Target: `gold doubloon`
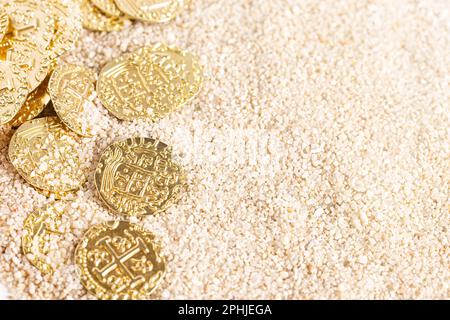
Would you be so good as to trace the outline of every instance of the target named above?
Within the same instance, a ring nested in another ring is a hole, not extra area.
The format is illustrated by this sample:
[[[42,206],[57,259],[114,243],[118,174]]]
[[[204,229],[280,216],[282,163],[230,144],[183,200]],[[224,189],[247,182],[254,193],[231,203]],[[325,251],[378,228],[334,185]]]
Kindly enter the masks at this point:
[[[58,261],[49,261],[49,256],[52,250],[51,243],[61,237],[66,231],[62,223],[62,216],[64,212],[65,202],[54,202],[56,203],[49,204],[30,213],[23,223],[22,248],[23,253],[32,265],[33,265],[44,274],[53,273],[57,265]]]
[[[114,17],[105,15],[98,9],[88,0],[81,0],[81,9],[83,20],[83,26],[88,29],[94,31],[119,31],[123,29],[125,24],[126,19],[123,17]]]
[[[160,282],[165,272],[165,261],[160,255],[159,245],[155,243],[153,234],[139,226],[125,221],[112,222],[94,225],[86,232],[75,250],[75,261],[82,285],[91,293],[100,299],[146,299]]]
[[[39,115],[44,109],[50,101],[50,96],[47,91],[48,77],[41,85],[29,94],[24,104],[16,115],[9,123],[12,127],[17,127],[25,122],[33,119]]]
[[[92,110],[93,106],[91,97],[95,89],[96,75],[93,70],[80,66],[68,64],[62,64],[55,69],[50,79],[48,88],[55,111],[63,122],[72,130],[78,134],[84,136],[91,136],[94,124],[92,116]]]
[[[14,134],[9,145],[9,157],[11,162],[18,172],[25,180],[36,188],[55,193],[61,193],[74,191],[79,189],[86,180],[87,162],[82,160],[86,157],[83,153],[83,145],[79,137],[64,126],[57,117],[45,117],[35,119],[27,122],[20,126]]]
[[[140,216],[152,214],[163,211],[179,199],[186,180],[181,166],[172,160],[172,151],[166,144],[150,138],[135,137],[117,142],[108,147],[101,156],[95,172],[95,184],[101,198],[114,213],[126,216]]]
[[[29,91],[27,85],[27,80],[26,75],[20,67],[8,61],[0,61],[0,125],[5,124],[12,120],[19,111],[26,99]]]
[[[203,79],[202,69],[195,56],[180,49],[161,44],[142,48],[130,54],[126,54],[115,59],[106,64],[100,73],[97,85],[97,93],[104,106],[114,115],[122,120],[145,119],[157,120],[165,116],[193,98],[199,92]]]

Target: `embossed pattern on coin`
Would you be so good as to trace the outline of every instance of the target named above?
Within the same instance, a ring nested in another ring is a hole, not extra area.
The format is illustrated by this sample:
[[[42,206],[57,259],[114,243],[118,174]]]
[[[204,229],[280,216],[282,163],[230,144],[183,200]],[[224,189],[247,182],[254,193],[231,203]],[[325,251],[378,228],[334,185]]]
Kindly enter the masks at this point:
[[[165,271],[165,261],[160,255],[160,249],[152,234],[136,224],[124,221],[116,221],[92,226],[85,234],[75,250],[75,262],[77,266],[81,282],[87,291],[101,299],[146,299],[161,281]]]
[[[84,27],[93,31],[119,31],[123,29],[125,24],[126,19],[123,17],[110,17],[105,15],[98,9],[88,0],[81,0],[81,10],[83,18],[83,25]]]
[[[133,18],[144,21],[154,23],[159,23],[166,22],[172,19],[177,15],[185,8],[184,1],[176,0],[115,0],[115,2],[121,11]]]
[[[78,136],[70,131],[55,117],[47,117],[43,118],[38,118],[27,122],[20,126],[13,136],[9,146],[9,158],[20,175],[30,184],[39,189],[57,193],[74,191],[79,189],[86,179],[87,165],[83,151],[82,144]]]
[[[39,50],[46,50],[49,46],[54,34],[55,22],[47,6],[45,1],[38,2],[34,0],[19,0],[11,1],[5,0],[4,7],[10,19],[10,25],[14,39],[16,40],[34,44]]]
[[[95,174],[95,184],[101,198],[113,212],[125,216],[139,216],[153,214],[164,210],[180,198],[182,189],[185,184],[185,176],[181,167],[173,161],[171,149],[165,144],[153,139],[136,137],[117,142],[108,147],[101,156]]]
[[[22,245],[22,249],[23,253],[32,265],[33,265],[44,274],[53,273],[58,266],[55,262],[50,260],[51,251],[55,251],[55,249],[52,250],[52,244],[60,238],[66,231],[62,223],[62,216],[64,212],[64,202],[55,202],[38,209],[28,215],[24,222],[23,228]]]
[[[46,77],[50,70],[50,61],[46,50],[42,51],[40,50],[34,45],[32,43],[20,41],[10,41],[10,44],[6,52],[6,60],[12,62],[17,65],[21,66],[23,70],[25,70],[27,77],[28,89],[31,91],[38,87]]]
[[[60,118],[70,129],[79,134],[85,136],[91,136],[94,124],[91,114],[93,108],[92,105],[91,97],[95,89],[95,83],[96,77],[95,73],[91,70],[81,66],[67,64],[63,64],[56,68],[51,77],[48,89],[56,112]]]
[[[33,119],[41,113],[50,101],[50,96],[47,91],[48,77],[41,85],[29,94],[24,104],[14,118],[9,123],[12,127],[17,127],[25,122]]]
[[[75,1],[69,1],[63,2],[59,0],[48,0],[49,6],[50,7],[54,18],[56,22],[56,32],[50,48],[50,56],[53,66],[56,64],[55,60],[66,52],[72,49],[75,45],[82,29],[82,23],[80,7]]]
[[[28,89],[25,75],[22,71],[20,67],[10,62],[0,61],[0,125],[5,124],[12,120],[18,112],[25,101],[29,92]]]
[[[133,55],[136,59],[138,64],[141,61],[150,60],[157,64],[171,79],[172,83],[183,88],[182,92],[183,100],[183,104],[195,97],[200,90],[203,80],[203,70],[197,58],[192,54],[173,46],[169,46],[163,43],[159,43],[152,46],[146,46],[136,51]]]
[[[2,42],[4,37],[8,31],[9,25],[9,18],[7,14],[7,13],[3,7],[0,7],[0,42]]]
[[[106,14],[113,17],[119,17],[123,15],[123,14],[119,9],[115,3],[114,0],[91,0],[92,4]]]

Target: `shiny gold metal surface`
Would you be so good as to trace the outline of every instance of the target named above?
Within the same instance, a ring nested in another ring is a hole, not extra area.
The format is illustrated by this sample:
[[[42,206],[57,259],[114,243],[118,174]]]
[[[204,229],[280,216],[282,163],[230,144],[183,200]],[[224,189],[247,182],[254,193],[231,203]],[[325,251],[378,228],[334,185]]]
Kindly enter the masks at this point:
[[[147,299],[160,282],[165,272],[165,261],[160,255],[159,245],[155,243],[154,236],[140,226],[124,221],[112,222],[94,225],[86,232],[75,250],[75,261],[81,282],[88,292],[100,299]]]
[[[25,180],[36,188],[53,192],[58,193],[74,191],[79,189],[86,179],[86,165],[82,163],[81,154],[82,145],[78,136],[74,133],[70,131],[55,117],[36,118],[21,125],[14,134],[9,145],[9,159],[18,172]]]
[[[114,17],[118,17],[123,16],[123,14],[116,5],[114,0],[90,0],[94,6],[101,10],[101,11],[107,15]]]
[[[16,115],[9,123],[12,127],[17,127],[25,122],[33,119],[39,115],[44,109],[50,101],[50,96],[47,91],[48,77],[41,85],[29,94],[24,104]]]
[[[95,89],[96,74],[91,70],[81,66],[66,64],[62,64],[55,69],[50,79],[48,90],[56,112],[62,121],[72,130],[78,134],[84,136],[91,136],[93,123],[91,118],[92,106],[91,97]]]
[[[0,125],[5,124],[12,120],[19,111],[21,107],[25,102],[29,91],[27,85],[27,81],[26,74],[22,71],[20,67],[10,62],[4,61],[0,61]]]
[[[62,236],[65,231],[61,219],[64,212],[64,203],[60,202],[49,204],[32,212],[25,220],[23,225],[22,246],[22,250],[28,261],[44,274],[53,273],[55,268],[54,262],[49,260],[49,254],[53,248],[51,246],[51,242],[52,238],[58,238]]]
[[[159,23],[166,22],[172,19],[185,9],[186,1],[182,0],[114,0],[120,10],[129,16],[135,19],[153,23]]]
[[[95,184],[101,198],[114,213],[124,216],[140,216],[152,214],[163,211],[179,199],[186,182],[184,173],[180,165],[172,160],[172,150],[165,144],[154,139],[134,137],[114,143],[105,150],[100,159],[95,172]]]
[[[104,106],[114,115],[122,120],[145,119],[157,120],[165,116],[190,100],[199,93],[203,80],[203,71],[197,59],[191,54],[180,49],[162,44],[144,47],[130,54],[126,54],[115,59],[106,64],[100,73],[97,85],[97,93]]]

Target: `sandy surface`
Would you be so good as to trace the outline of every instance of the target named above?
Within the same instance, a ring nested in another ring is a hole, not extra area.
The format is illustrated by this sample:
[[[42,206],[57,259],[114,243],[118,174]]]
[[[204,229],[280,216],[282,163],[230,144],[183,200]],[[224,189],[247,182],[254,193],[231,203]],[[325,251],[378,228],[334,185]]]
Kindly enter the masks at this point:
[[[450,4],[449,0],[393,1],[195,0],[193,8],[168,25],[158,26],[136,23],[119,33],[100,34],[85,31],[76,52],[66,59],[98,69],[112,58],[151,42],[162,41],[196,52],[204,66],[207,79],[200,96],[179,111],[157,123],[121,122],[102,109],[98,115],[99,135],[93,140],[85,140],[86,152],[92,153],[92,171],[102,150],[113,141],[138,134],[157,138],[173,146],[175,155],[188,172],[189,190],[178,204],[163,214],[145,219],[143,224],[160,238],[167,261],[168,274],[151,298],[284,298],[450,298],[449,217],[450,146]],[[87,226],[111,218],[94,191],[92,176],[73,202],[67,214],[74,216],[71,230],[61,242],[60,247],[67,256],[63,267],[52,276],[41,277],[19,252],[22,222],[33,209],[50,201],[24,182],[6,159],[7,147],[13,131],[4,126],[0,131],[0,277],[12,298],[90,298],[78,283],[71,257],[74,246]]]

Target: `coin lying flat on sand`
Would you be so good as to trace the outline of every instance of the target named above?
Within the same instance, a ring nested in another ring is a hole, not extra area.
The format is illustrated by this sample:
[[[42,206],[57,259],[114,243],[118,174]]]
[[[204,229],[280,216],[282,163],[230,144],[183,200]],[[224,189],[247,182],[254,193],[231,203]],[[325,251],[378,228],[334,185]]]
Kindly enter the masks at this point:
[[[160,67],[164,72],[171,79],[172,85],[176,85],[182,87],[183,90],[181,92],[183,103],[185,103],[195,97],[200,91],[203,81],[203,70],[199,62],[197,57],[190,53],[174,46],[169,46],[162,43],[158,43],[152,46],[148,46],[141,48],[132,54],[139,65],[141,61],[149,60],[152,61]]]
[[[55,111],[63,122],[72,130],[78,134],[84,136],[91,136],[95,125],[92,115],[93,108],[91,98],[95,90],[96,74],[90,69],[80,66],[68,64],[62,64],[55,69],[50,79],[48,88]]]
[[[14,134],[9,145],[9,159],[18,172],[25,180],[36,188],[51,192],[60,193],[78,190],[86,180],[87,167],[86,158],[83,154],[83,145],[79,137],[74,133],[70,131],[61,123],[57,117],[46,117],[44,118],[38,118],[27,122],[20,126]]]
[[[86,232],[75,250],[75,261],[82,285],[92,294],[101,299],[147,299],[163,278],[165,271],[165,261],[160,255],[160,249],[152,234],[138,225],[122,220],[94,225]]]
[[[190,100],[199,93],[203,80],[203,72],[198,60],[191,54],[180,49],[161,44],[144,47],[132,53],[123,55],[107,63],[101,71],[97,85],[97,93],[104,106],[114,115],[122,120],[145,119],[157,120],[165,116]]]
[[[95,172],[95,184],[101,198],[113,212],[125,216],[139,216],[153,214],[163,211],[179,199],[186,180],[182,167],[172,160],[172,151],[166,144],[150,138],[140,138],[136,137],[117,142],[108,147],[101,156]]]

